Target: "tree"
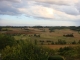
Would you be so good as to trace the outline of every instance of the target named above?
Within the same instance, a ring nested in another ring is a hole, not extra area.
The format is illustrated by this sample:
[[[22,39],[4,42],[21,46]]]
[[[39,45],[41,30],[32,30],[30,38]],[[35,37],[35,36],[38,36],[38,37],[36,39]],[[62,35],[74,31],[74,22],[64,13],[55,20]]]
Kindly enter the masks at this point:
[[[43,40],[40,40],[41,44],[42,46],[44,42]]]
[[[51,44],[54,45],[54,42],[52,40]]]
[[[72,44],[76,44],[76,41],[73,41]]]
[[[48,43],[48,46],[50,42],[51,44],[51,41],[49,40],[45,41]]]
[[[40,37],[40,33],[39,35],[36,36],[39,37]]]
[[[58,44],[66,44],[66,41],[64,40],[58,39]]]
[[[36,37],[36,34],[33,35]]]

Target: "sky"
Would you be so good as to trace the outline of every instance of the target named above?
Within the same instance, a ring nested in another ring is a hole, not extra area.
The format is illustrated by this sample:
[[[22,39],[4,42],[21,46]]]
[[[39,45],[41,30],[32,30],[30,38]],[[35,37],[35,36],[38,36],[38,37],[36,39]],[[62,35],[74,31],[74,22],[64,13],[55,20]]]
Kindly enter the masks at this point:
[[[34,26],[38,25],[43,26],[80,26],[80,0],[0,0],[0,26]]]

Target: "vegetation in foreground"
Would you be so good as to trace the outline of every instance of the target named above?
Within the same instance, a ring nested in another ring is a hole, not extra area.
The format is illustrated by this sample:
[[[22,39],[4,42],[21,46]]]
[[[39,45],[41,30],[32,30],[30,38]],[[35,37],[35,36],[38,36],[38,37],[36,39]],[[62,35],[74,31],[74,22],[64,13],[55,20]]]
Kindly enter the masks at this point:
[[[15,40],[14,37],[6,35],[0,35],[0,49],[1,59],[4,60],[49,60],[56,59],[57,60],[58,57],[58,60],[62,60],[60,59],[67,60],[80,60],[80,46],[74,47],[66,47],[55,50],[54,48],[54,50],[52,49],[47,48],[38,46],[35,45],[28,40]]]

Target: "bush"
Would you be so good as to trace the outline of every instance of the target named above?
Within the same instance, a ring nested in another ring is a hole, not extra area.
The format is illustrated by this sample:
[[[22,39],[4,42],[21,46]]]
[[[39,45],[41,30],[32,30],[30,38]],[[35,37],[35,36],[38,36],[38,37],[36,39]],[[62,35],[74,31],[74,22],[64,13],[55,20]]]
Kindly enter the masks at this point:
[[[62,45],[66,44],[66,41],[64,40],[58,39],[57,45],[58,44],[62,44]]]
[[[72,44],[76,44],[76,41],[73,41]]]
[[[7,46],[13,46],[14,45],[16,41],[15,42],[14,37],[7,35],[0,35],[0,49],[2,49],[6,47]]]
[[[23,43],[19,42],[21,43],[18,42],[19,44],[15,46],[11,47],[7,46],[3,51],[2,49],[2,60],[47,60],[48,58],[48,53],[49,53],[45,48],[39,47],[38,47],[34,45],[29,42],[24,41]]]
[[[65,60],[60,56],[51,56],[47,59],[50,60]]]

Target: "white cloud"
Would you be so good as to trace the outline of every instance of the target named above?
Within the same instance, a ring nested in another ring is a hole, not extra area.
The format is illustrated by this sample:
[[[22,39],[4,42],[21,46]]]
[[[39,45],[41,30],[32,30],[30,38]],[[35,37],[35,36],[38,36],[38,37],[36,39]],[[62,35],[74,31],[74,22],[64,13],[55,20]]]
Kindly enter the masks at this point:
[[[79,20],[80,19],[80,15],[74,15],[73,13],[77,13],[73,11],[72,11],[69,10],[71,12],[72,12],[72,14],[69,13],[68,11],[68,10],[66,10],[62,11],[52,8],[46,7],[39,5],[33,5],[35,6],[30,6],[27,8],[18,8],[19,11],[23,13],[21,14],[24,14],[31,17],[37,18],[46,19],[59,20]],[[75,9],[75,11],[76,11],[76,10]]]
[[[53,9],[51,8],[41,6],[35,5],[36,6],[31,6],[27,8],[19,8],[19,11],[29,16],[32,16],[38,18],[44,18],[53,19],[54,18],[53,13]]]

